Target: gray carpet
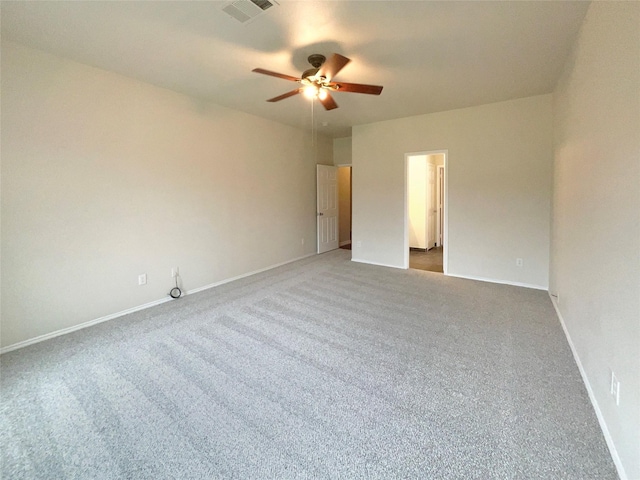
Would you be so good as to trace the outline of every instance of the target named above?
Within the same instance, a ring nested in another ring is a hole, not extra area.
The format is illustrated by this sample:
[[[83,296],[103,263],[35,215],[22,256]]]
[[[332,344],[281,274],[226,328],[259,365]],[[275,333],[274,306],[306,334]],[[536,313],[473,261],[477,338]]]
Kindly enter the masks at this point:
[[[371,479],[613,479],[617,476],[583,384],[546,292],[452,278],[430,272],[401,270],[351,263],[349,251],[336,250],[1,356],[1,417],[2,479],[228,479],[285,479],[292,478]]]

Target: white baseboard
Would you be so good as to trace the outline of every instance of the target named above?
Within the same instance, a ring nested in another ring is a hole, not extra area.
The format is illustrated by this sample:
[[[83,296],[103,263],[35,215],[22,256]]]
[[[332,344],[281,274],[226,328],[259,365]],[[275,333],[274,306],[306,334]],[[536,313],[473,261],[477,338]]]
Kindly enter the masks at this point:
[[[603,415],[601,411],[585,371],[582,365],[581,360],[575,347],[567,328],[562,315],[557,304],[556,298],[550,294],[550,298],[562,327],[585,386],[590,400],[595,412],[602,431],[613,461],[617,470],[620,480],[628,480],[627,476],[610,433]]]
[[[547,287],[543,286],[523,283],[517,282],[512,282],[481,277],[477,277],[461,275],[455,274],[445,273],[445,275],[453,277],[466,279],[498,284],[503,284],[539,290],[548,291]],[[379,266],[404,269],[405,268],[400,266],[367,261],[355,258],[351,258],[353,262],[368,264]]]
[[[350,240],[345,240],[347,241],[343,241],[339,243],[339,246],[342,247],[342,246],[351,244],[353,242]]]
[[[0,348],[0,355],[63,335],[89,327],[107,321],[142,310],[156,306],[173,300],[171,297],[164,298],[95,319],[76,325],[45,334],[23,341]],[[230,278],[208,285],[183,292],[186,296],[246,277],[269,270],[306,258],[316,255],[316,253],[312,253],[247,273]]]
[[[494,279],[489,278],[469,276],[456,274],[447,273],[446,275],[453,277],[485,282],[498,284],[502,284],[521,287],[534,289],[539,290],[548,291],[548,287],[544,286],[537,285],[518,282],[514,282]]]
[[[111,314],[76,325],[45,334],[1,348],[0,349],[0,355],[6,353],[54,338],[60,336],[93,326],[100,323],[107,321],[132,313],[159,305],[172,300],[171,297],[170,297],[157,300],[112,314]]]
[[[260,269],[256,270],[243,274],[217,282],[193,289],[184,293],[188,294],[192,294],[200,292],[221,285],[228,283],[253,275],[266,271],[291,263],[313,256],[317,255],[317,253],[313,253],[307,254],[297,258],[276,264]]]
[[[396,265],[394,265],[386,264],[368,261],[363,260],[354,258],[352,258],[351,261],[359,263],[368,264],[378,266],[403,269],[404,268]]]

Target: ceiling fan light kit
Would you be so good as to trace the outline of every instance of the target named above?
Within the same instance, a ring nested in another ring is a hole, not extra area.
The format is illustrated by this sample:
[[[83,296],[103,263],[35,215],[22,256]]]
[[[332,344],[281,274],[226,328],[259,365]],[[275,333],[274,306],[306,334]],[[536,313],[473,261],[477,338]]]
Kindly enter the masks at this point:
[[[254,72],[300,83],[302,86],[297,89],[267,100],[269,102],[276,102],[300,93],[311,99],[317,98],[322,104],[326,110],[331,110],[339,107],[329,92],[341,90],[346,92],[379,95],[384,87],[380,86],[332,81],[333,77],[350,62],[350,59],[335,53],[328,61],[324,55],[318,54],[313,54],[308,57],[308,61],[313,68],[305,70],[299,78],[259,68],[252,69]]]
[[[325,100],[329,94],[325,88],[321,88],[315,85],[308,85],[303,88],[303,92],[304,96],[310,99],[317,98],[320,100]]]

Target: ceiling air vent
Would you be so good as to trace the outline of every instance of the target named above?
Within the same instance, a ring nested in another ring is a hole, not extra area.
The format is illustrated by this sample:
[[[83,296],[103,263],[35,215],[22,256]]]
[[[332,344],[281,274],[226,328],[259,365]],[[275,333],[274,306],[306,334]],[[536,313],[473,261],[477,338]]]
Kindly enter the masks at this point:
[[[222,8],[223,11],[240,22],[242,23],[246,23],[265,13],[266,10],[278,4],[273,0],[236,0],[225,4]]]

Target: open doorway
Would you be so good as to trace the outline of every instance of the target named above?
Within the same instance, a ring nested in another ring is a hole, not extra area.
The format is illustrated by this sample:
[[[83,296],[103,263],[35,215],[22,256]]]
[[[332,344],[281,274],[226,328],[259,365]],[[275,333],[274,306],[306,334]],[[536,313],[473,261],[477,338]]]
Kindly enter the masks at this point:
[[[442,273],[446,273],[446,245],[447,241],[446,228],[446,150],[405,154],[406,177],[405,190],[405,267]]]
[[[352,167],[349,165],[338,166],[338,169],[339,223],[339,244],[340,248],[351,250],[352,226]]]

